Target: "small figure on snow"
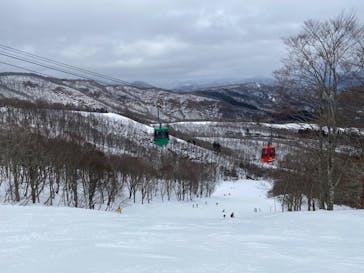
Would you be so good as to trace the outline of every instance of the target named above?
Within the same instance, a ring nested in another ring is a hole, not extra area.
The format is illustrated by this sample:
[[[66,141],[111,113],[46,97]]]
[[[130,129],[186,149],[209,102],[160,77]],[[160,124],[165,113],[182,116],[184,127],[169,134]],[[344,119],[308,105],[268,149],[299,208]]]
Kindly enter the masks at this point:
[[[116,210],[117,213],[121,214],[122,209],[121,209],[120,205]]]
[[[232,218],[234,218],[234,213],[232,212],[230,216]]]

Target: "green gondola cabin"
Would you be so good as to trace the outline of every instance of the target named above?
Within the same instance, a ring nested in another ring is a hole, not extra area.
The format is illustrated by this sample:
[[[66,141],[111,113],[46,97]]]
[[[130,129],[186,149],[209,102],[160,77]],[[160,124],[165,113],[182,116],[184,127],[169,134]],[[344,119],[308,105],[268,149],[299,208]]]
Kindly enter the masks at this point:
[[[160,126],[159,128],[155,128],[154,131],[154,139],[153,141],[155,145],[160,146],[164,146],[168,144],[169,142],[169,135],[168,130],[166,127],[162,127]]]

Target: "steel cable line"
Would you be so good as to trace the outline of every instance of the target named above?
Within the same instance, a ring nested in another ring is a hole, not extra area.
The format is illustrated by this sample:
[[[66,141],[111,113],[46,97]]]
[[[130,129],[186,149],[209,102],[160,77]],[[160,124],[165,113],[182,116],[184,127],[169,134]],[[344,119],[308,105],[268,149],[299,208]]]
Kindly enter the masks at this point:
[[[20,66],[12,64],[6,62],[0,61],[0,63],[6,65],[21,69],[22,70],[23,70],[33,73],[46,77],[51,77],[51,76],[37,71],[30,69]]]
[[[18,60],[29,63],[37,65],[42,67],[45,68],[51,69],[56,71],[71,75],[85,79],[90,80],[97,81],[106,85],[109,83],[101,81],[93,78],[87,77],[83,75],[72,72],[59,68],[52,66],[47,65],[34,61],[25,59],[15,55],[11,55],[0,51],[0,55],[1,55]]]
[[[51,63],[55,65],[63,67],[63,68],[70,69],[97,77],[114,82],[130,85],[133,86],[129,82],[125,81],[112,77],[99,73],[95,72],[85,69],[71,65],[66,64],[49,58],[47,58],[34,54],[21,50],[8,46],[1,44],[0,43],[0,48],[3,50],[9,51],[13,54],[18,54],[33,58],[34,59],[48,63]]]

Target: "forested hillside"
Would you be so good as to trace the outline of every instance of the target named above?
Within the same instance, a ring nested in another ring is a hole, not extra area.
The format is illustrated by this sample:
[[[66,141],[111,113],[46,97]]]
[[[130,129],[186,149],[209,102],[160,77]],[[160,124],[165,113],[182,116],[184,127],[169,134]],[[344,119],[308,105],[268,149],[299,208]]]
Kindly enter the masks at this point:
[[[112,208],[118,202],[127,199],[144,202],[149,202],[155,197],[166,199],[176,198],[182,200],[211,195],[214,189],[216,180],[220,172],[229,167],[229,163],[224,162],[212,151],[197,147],[182,140],[173,138],[168,149],[158,150],[152,142],[152,128],[117,115],[79,112],[61,109],[40,108],[31,103],[21,104],[22,108],[14,102],[12,106],[2,106],[0,113],[1,128],[0,139],[1,154],[0,158],[1,194],[6,202],[61,204],[69,206],[95,208]]]

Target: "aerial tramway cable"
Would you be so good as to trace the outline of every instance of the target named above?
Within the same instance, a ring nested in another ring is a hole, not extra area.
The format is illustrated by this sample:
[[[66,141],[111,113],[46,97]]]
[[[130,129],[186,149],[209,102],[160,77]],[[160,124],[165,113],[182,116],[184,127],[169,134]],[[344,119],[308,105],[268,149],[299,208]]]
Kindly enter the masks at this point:
[[[23,58],[27,58],[26,57],[34,59],[37,61],[41,61],[46,63],[50,63],[57,66],[64,68],[62,69],[67,69],[72,70],[93,76],[94,77],[102,78],[103,80],[107,80],[111,82],[115,82],[121,84],[126,84],[131,85],[131,84],[125,81],[112,77],[85,69],[75,66],[71,65],[48,58],[21,50],[8,46],[1,44],[0,45],[0,49],[4,50],[11,53],[11,54],[15,54],[23,56]],[[67,72],[61,71],[62,72],[66,73]]]
[[[87,77],[83,75],[72,72],[62,69],[52,66],[40,63],[32,60],[28,60],[21,57],[15,55],[11,55],[0,51],[0,55],[5,56],[9,58],[15,59],[20,61],[29,63],[40,66],[41,67],[53,70],[67,74],[75,76],[81,78],[89,80],[97,81],[102,83],[107,84],[107,83],[102,81],[96,80],[93,78]]]
[[[105,85],[116,84],[121,84],[126,85],[140,89],[148,89],[140,86],[133,85],[132,83],[113,77],[75,66],[71,65],[38,55],[21,50],[2,44],[0,44],[0,55],[20,61],[25,62],[45,68],[60,72],[81,78],[98,82]],[[29,69],[20,66],[18,67],[24,70],[29,71]],[[34,70],[31,72],[35,73],[42,74]]]
[[[51,77],[50,75],[43,73],[30,69],[20,66],[12,64],[6,62],[0,61],[0,63],[5,65],[17,68],[23,70],[33,73],[35,73],[45,77]]]

